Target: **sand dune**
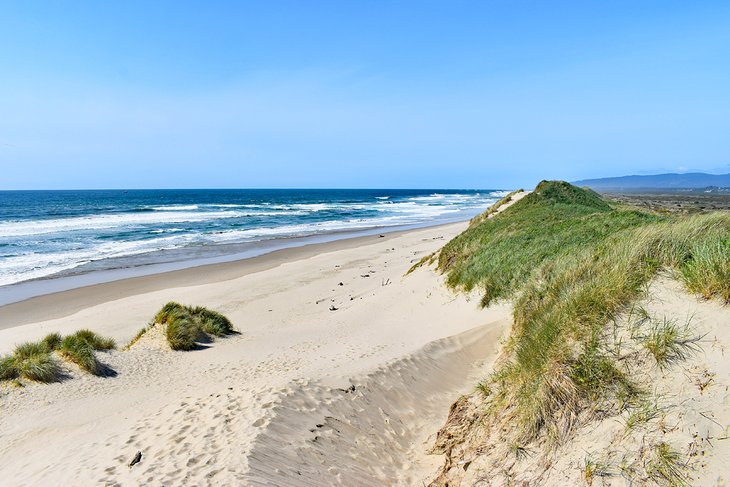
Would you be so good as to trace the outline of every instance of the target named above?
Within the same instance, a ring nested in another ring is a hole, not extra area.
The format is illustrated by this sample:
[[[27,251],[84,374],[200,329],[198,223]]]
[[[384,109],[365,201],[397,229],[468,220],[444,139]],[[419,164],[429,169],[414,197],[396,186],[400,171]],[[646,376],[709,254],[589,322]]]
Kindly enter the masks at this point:
[[[101,361],[117,373],[115,377],[93,377],[68,366],[68,380],[49,385],[29,384],[26,388],[1,390],[0,445],[3,478],[7,485],[169,485],[244,484],[291,485],[293,478],[310,485],[393,483],[409,484],[424,477],[441,459],[425,457],[426,439],[443,422],[454,397],[474,385],[468,374],[476,359],[488,359],[511,312],[507,305],[484,311],[466,296],[452,294],[433,271],[425,268],[403,278],[410,265],[466,228],[464,223],[377,237],[334,246],[237,276],[220,266],[196,271],[211,273],[202,285],[167,287],[176,277],[160,275],[139,294],[121,293],[119,299],[108,300],[109,288],[102,285],[85,289],[85,306],[69,315],[0,330],[0,351],[7,351],[22,340],[37,339],[52,330],[67,333],[84,326],[126,343],[167,300],[204,305],[228,315],[242,334],[217,341],[196,352],[174,352],[144,347],[98,354]],[[130,469],[127,465],[137,451],[142,451],[142,461]],[[341,392],[353,383],[355,391]],[[220,270],[226,278],[215,279]]]

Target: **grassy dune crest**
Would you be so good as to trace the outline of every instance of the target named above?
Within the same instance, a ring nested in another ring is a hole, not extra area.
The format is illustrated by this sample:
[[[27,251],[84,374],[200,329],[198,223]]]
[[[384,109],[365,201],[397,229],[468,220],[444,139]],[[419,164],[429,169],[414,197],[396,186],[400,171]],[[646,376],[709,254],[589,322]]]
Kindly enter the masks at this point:
[[[492,410],[515,427],[519,442],[531,441],[544,433],[556,441],[564,438],[572,429],[579,414],[598,403],[607,402],[621,406],[635,400],[639,392],[606,351],[601,349],[598,338],[610,320],[643,294],[649,281],[660,271],[671,271],[691,291],[707,298],[718,297],[727,303],[730,299],[730,214],[705,214],[689,216],[667,216],[619,205],[610,205],[597,194],[559,181],[543,181],[527,196],[493,218],[478,221],[444,247],[439,256],[439,268],[447,274],[447,283],[454,288],[467,291],[478,290],[485,306],[497,299],[508,298],[514,301],[514,327],[507,347],[508,361],[483,385],[495,394],[489,399]]]

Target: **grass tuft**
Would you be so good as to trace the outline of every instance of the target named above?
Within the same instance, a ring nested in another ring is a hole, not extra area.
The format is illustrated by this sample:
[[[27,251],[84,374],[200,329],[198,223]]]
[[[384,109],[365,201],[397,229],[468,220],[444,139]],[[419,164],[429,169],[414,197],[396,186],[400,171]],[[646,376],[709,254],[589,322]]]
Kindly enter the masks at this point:
[[[689,485],[685,473],[685,466],[682,460],[682,455],[665,442],[662,442],[654,446],[653,457],[647,466],[646,470],[650,480],[660,485],[679,486],[684,486]]]
[[[218,337],[227,335],[233,333],[233,326],[229,319],[223,315],[219,313],[200,306],[197,306],[192,308],[188,308],[193,317],[199,321],[201,330],[205,333]]]
[[[59,380],[62,372],[58,362],[53,356],[53,352],[57,351],[62,358],[77,364],[83,369],[93,374],[100,374],[101,367],[94,354],[94,350],[108,350],[115,347],[114,339],[106,338],[88,330],[82,330],[64,338],[59,333],[50,333],[38,342],[28,342],[18,345],[11,356],[0,358],[0,380],[15,380],[20,377],[41,382],[53,382]]]
[[[629,431],[657,418],[661,415],[661,411],[656,403],[652,403],[647,401],[643,401],[631,410],[626,420],[626,430]]]
[[[584,479],[589,486],[592,485],[596,477],[607,477],[612,476],[608,462],[594,460],[588,457],[586,457],[584,461]]]
[[[85,342],[94,350],[111,350],[116,348],[115,340],[109,337],[104,337],[88,329],[83,329],[76,332],[73,336]]]
[[[59,380],[61,371],[57,361],[52,357],[50,353],[46,351],[41,353],[25,354],[22,359],[19,357],[14,357],[15,366],[19,375],[30,380],[47,383]]]
[[[26,342],[19,345],[15,348],[13,355],[14,359],[18,362],[34,356],[51,353],[49,352],[53,351],[42,341],[40,342]]]
[[[59,348],[62,341],[62,336],[58,333],[50,333],[43,338],[41,342],[49,351],[54,351]]]
[[[481,380],[475,387],[475,390],[480,393],[481,393],[484,398],[485,398],[489,397],[492,393],[492,392],[489,381],[485,380]]]
[[[645,339],[645,347],[655,359],[659,367],[664,369],[676,362],[685,360],[692,355],[700,351],[698,343],[702,337],[693,334],[688,324],[680,327],[675,320],[669,320],[665,317],[662,321],[653,321],[649,331],[648,335]]]
[[[0,381],[5,380],[11,380],[16,379],[18,375],[18,371],[16,367],[14,358],[11,356],[0,357]]]
[[[186,351],[194,349],[201,334],[200,324],[194,320],[191,314],[181,309],[179,312],[172,312],[168,314],[166,321],[167,326],[166,331],[166,338],[172,349]]]
[[[154,322],[166,325],[166,339],[173,350],[181,350],[185,351],[194,349],[201,338],[207,335],[219,337],[235,333],[232,324],[226,317],[219,313],[200,306],[193,307],[185,306],[175,302],[169,302],[155,315]]]
[[[730,288],[728,284],[730,280],[730,239],[705,241],[692,246],[691,259],[687,260],[681,268],[680,275],[689,291],[702,295],[706,300],[718,295],[725,303],[730,303]]]
[[[94,348],[92,344],[84,338],[84,334],[80,335],[76,334],[64,338],[59,348],[59,354],[65,359],[76,364],[81,368],[92,374],[97,375],[100,370],[100,365],[95,356],[94,352]]]

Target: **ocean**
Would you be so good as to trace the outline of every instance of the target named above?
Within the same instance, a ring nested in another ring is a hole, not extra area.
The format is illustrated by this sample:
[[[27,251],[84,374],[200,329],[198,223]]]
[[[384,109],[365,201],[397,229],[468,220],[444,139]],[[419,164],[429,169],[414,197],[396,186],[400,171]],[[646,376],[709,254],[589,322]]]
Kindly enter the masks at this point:
[[[415,227],[468,219],[482,211],[507,192],[495,190],[361,190],[228,189],[224,190],[156,190],[0,191],[0,287],[25,281],[80,274],[100,270],[141,267],[161,263],[177,262],[180,267],[227,256],[246,256],[285,246],[289,242],[299,244],[325,237],[332,239],[370,230]]]

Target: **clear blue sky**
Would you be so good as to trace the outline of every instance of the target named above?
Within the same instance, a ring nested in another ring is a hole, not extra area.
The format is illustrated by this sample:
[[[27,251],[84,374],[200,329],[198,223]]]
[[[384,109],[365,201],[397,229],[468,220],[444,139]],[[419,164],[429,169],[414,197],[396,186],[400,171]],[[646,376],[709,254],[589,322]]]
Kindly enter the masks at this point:
[[[527,187],[544,178],[574,179],[641,173],[687,171],[730,172],[730,2],[677,1],[576,2],[458,1],[274,1],[189,2],[135,1],[41,2],[0,0],[0,189],[49,188],[276,187]]]

